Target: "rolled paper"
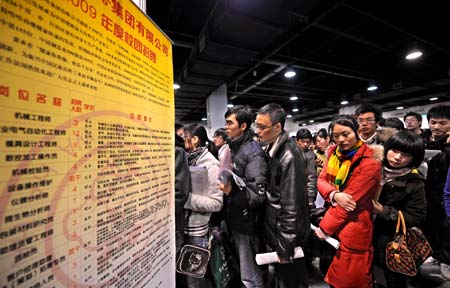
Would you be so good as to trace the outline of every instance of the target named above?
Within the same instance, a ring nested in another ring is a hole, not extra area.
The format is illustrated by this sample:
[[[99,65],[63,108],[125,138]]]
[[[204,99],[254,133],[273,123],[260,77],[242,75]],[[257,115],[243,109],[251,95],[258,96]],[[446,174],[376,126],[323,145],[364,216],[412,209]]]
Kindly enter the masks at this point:
[[[337,239],[330,237],[332,236],[327,236],[329,237],[325,238],[325,241],[328,243],[336,249],[338,249],[340,244],[340,243]],[[318,227],[317,227],[312,224],[311,225],[310,223],[311,229],[315,231]]]
[[[268,253],[264,253],[256,254],[255,260],[258,265],[264,265],[274,263],[279,263],[279,259],[277,253],[275,252],[270,252]],[[294,254],[294,259],[305,257],[302,249],[299,245],[298,247],[295,247]]]

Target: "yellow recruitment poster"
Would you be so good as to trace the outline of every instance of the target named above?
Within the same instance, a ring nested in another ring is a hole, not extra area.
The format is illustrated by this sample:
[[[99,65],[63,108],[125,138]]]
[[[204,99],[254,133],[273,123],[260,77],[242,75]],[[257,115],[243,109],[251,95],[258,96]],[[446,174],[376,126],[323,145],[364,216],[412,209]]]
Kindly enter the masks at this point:
[[[174,111],[172,56],[171,41],[129,0],[0,0],[0,175],[0,265],[0,287],[174,287],[175,272],[174,207],[173,143]]]

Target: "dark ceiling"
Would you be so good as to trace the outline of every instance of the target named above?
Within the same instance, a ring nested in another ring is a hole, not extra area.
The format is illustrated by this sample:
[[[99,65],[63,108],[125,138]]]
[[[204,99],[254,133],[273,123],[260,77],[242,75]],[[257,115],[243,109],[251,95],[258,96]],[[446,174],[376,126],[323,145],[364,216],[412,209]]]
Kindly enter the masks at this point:
[[[199,122],[201,118],[206,116],[206,98],[221,84],[226,83],[229,103],[247,105],[256,109],[270,102],[280,103],[288,112],[297,107],[300,111],[292,114],[294,120],[301,123],[307,120],[328,121],[341,107],[340,102],[345,99],[353,105],[363,102],[374,102],[384,111],[393,110],[398,106],[406,107],[430,104],[429,97],[438,97],[437,102],[450,100],[450,54],[448,10],[444,1],[423,2],[405,1],[384,1],[254,0],[168,0],[164,1],[147,1],[148,14],[174,42],[173,52],[174,80],[182,86],[175,93],[176,120],[180,122]],[[423,51],[423,56],[415,61],[405,61],[406,51],[415,45]],[[287,65],[292,65],[298,74],[289,80],[283,76]],[[376,92],[369,92],[365,89],[373,80],[379,88]],[[295,101],[288,100],[294,93],[299,99]]]

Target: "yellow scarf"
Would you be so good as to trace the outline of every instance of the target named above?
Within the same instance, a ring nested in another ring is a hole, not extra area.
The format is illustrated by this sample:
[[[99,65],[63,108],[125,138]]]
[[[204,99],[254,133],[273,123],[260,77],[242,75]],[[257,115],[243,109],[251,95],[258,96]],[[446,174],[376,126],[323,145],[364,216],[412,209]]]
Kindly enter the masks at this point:
[[[338,146],[335,151],[329,159],[326,172],[331,176],[331,181],[339,191],[340,186],[344,183],[347,177],[350,170],[352,157],[353,157],[362,145],[364,143],[359,139],[356,144],[348,151],[341,151]]]

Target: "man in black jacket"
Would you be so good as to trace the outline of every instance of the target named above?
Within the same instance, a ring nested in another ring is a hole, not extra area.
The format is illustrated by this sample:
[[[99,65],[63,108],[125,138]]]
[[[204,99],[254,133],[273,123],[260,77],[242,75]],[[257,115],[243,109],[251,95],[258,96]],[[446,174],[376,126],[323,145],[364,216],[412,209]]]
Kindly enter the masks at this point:
[[[261,145],[267,146],[271,178],[267,191],[267,197],[265,227],[267,245],[277,253],[279,260],[275,265],[275,277],[279,288],[292,287],[307,287],[307,273],[304,258],[294,259],[294,247],[303,245],[310,230],[308,204],[306,189],[306,169],[304,157],[294,141],[290,139],[284,128],[286,113],[280,105],[271,103],[264,106],[257,112],[256,123],[256,129]]]
[[[225,193],[224,206],[226,223],[233,236],[234,241],[239,258],[241,279],[243,287],[264,287],[262,272],[260,268],[255,261],[255,255],[259,252],[260,242],[260,235],[258,225],[262,223],[261,219],[261,214],[266,195],[265,196],[268,174],[267,176],[268,169],[266,156],[259,143],[253,140],[253,133],[250,127],[253,118],[251,112],[244,107],[237,106],[228,110],[225,115],[225,127],[227,134],[231,140],[230,147],[231,151],[233,172],[245,182],[245,187],[240,187],[232,180],[226,186],[221,184],[220,188]]]

